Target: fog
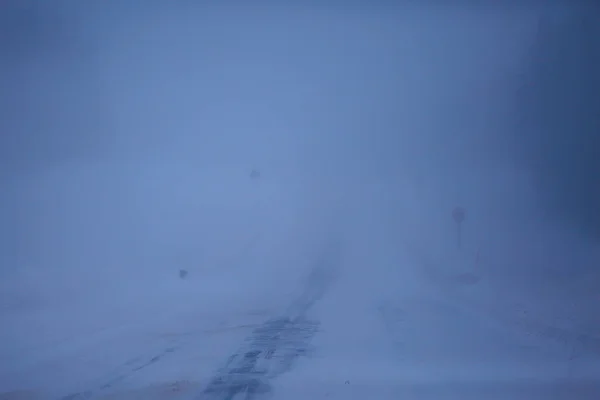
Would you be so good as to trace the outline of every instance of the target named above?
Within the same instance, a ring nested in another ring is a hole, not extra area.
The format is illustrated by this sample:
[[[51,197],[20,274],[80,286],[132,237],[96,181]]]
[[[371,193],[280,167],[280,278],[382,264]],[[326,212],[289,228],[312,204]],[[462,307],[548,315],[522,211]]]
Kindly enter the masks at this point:
[[[388,313],[398,301],[416,325],[451,331],[457,320],[446,313],[430,327],[415,310],[437,308],[415,298],[428,289],[437,300],[451,295],[472,311],[531,333],[548,327],[597,334],[593,303],[597,285],[598,246],[593,239],[551,217],[529,162],[519,135],[518,93],[538,36],[540,19],[565,11],[534,6],[405,6],[322,3],[295,5],[175,2],[66,2],[8,1],[0,5],[0,121],[1,193],[0,264],[2,313],[0,391],[34,390],[59,396],[85,391],[128,374],[114,371],[135,353],[154,354],[171,335],[188,344],[220,349],[186,359],[122,387],[186,379],[200,386],[248,334],[246,328],[287,311],[318,264],[333,281],[314,317],[330,327],[314,345],[330,358],[314,369],[305,360],[287,387],[316,378],[328,365],[347,365],[334,376],[366,376],[349,366],[358,359],[369,365],[394,364],[390,349],[374,310]],[[419,357],[449,373],[470,355],[439,350],[437,360],[428,349]],[[485,361],[490,375],[513,370],[510,361],[491,355]],[[456,224],[451,215],[457,205],[467,210],[458,249]],[[225,339],[193,339],[189,332],[209,332],[227,330]],[[558,361],[541,362],[561,372],[571,350],[559,350]],[[421,335],[388,328],[389,334],[418,340]],[[467,274],[476,278],[466,289],[455,282]],[[422,375],[413,370],[412,379],[422,382],[428,367],[418,364]],[[596,376],[597,368],[578,367],[583,376]],[[409,303],[397,296],[410,291]],[[444,344],[444,338],[421,342]],[[385,372],[379,380],[395,379]],[[589,351],[581,344],[578,355]]]

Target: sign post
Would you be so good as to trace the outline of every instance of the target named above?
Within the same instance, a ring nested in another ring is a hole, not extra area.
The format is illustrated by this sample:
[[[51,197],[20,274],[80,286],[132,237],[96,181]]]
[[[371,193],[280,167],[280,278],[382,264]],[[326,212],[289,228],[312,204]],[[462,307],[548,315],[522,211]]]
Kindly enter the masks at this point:
[[[456,206],[452,212],[452,216],[456,224],[457,234],[457,248],[461,249],[461,230],[462,224],[466,217],[466,212],[463,207]]]

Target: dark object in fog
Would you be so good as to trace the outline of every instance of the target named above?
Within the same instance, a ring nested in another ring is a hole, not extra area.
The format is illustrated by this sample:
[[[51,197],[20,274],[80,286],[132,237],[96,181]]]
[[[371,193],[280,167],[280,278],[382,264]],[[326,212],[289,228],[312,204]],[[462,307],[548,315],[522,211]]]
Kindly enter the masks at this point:
[[[180,269],[179,272],[179,276],[181,279],[185,279],[187,277],[188,273],[188,271],[184,269]]]
[[[253,169],[250,174],[250,176],[252,179],[256,179],[260,177],[260,172],[258,170],[254,169]]]
[[[466,217],[466,212],[464,208],[458,206],[454,208],[452,215],[457,227],[457,246],[460,250],[461,244],[461,237],[462,233],[461,230],[461,226]]]

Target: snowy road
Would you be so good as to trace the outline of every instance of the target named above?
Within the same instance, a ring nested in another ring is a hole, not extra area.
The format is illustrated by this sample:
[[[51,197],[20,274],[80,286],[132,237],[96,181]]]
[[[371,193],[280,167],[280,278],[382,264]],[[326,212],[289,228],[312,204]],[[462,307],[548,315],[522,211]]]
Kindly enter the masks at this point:
[[[592,141],[563,138],[597,125],[588,93],[585,62],[594,42],[566,47],[578,35],[569,19],[580,16],[578,2],[487,3],[372,1],[269,2],[0,0],[0,113],[0,400],[283,400],[600,399],[600,242],[589,217],[599,222],[597,210],[577,192],[591,169]],[[546,109],[556,111],[556,124],[546,119]],[[568,155],[582,145],[576,161]]]
[[[572,360],[577,335],[557,340],[532,336],[487,309],[460,297],[458,284],[441,279],[414,260],[404,246],[396,242],[384,217],[374,212],[349,222],[332,237],[316,236],[308,249],[304,246],[269,258],[264,239],[247,252],[245,260],[253,269],[237,279],[225,273],[197,281],[175,280],[157,289],[157,296],[173,296],[167,308],[159,309],[147,298],[149,314],[87,333],[72,332],[72,336],[57,342],[35,343],[14,337],[26,334],[24,321],[13,331],[13,343],[23,346],[3,349],[2,399],[197,399],[220,400],[247,399],[394,399],[400,396],[419,399],[520,398],[599,398],[600,358],[591,351],[595,338],[588,337],[588,347]],[[259,260],[277,261],[297,259],[292,271],[261,270]],[[251,281],[264,279],[267,273],[274,274],[266,285]],[[272,234],[270,244],[278,243]]]

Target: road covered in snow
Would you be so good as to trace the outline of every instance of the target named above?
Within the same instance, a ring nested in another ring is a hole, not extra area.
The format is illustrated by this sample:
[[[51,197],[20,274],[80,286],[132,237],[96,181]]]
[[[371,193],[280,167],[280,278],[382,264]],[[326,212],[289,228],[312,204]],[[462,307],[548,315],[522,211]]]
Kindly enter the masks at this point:
[[[560,155],[525,161],[523,155],[560,147],[527,142],[534,119],[520,112],[534,45],[568,7],[499,4],[490,7],[422,2],[282,2],[270,4],[176,1],[5,1],[0,2],[0,103],[0,400],[177,399],[185,400],[574,399],[600,399],[600,315],[598,307],[600,249],[598,243],[552,221],[543,204],[531,166],[569,159]],[[549,168],[548,184],[562,167]],[[556,127],[572,134],[568,123]]]
[[[403,396],[426,399],[491,397],[504,398],[597,398],[600,373],[600,340],[593,331],[558,323],[514,309],[513,296],[526,305],[523,294],[504,291],[504,298],[491,295],[497,287],[485,277],[485,268],[474,269],[464,254],[449,246],[437,248],[447,252],[446,263],[428,261],[406,237],[414,227],[414,218],[396,211],[407,205],[407,193],[393,192],[384,183],[318,190],[320,196],[298,202],[299,187],[278,185],[266,178],[255,182],[229,172],[211,188],[205,181],[202,204],[185,204],[186,213],[194,206],[184,232],[177,232],[185,218],[180,209],[163,210],[163,218],[179,219],[179,224],[146,226],[146,240],[162,246],[105,269],[30,270],[30,275],[12,275],[3,291],[0,385],[3,399],[248,399],[305,399],[397,398]],[[57,177],[47,177],[55,180],[46,192],[66,196]],[[149,220],[149,207],[140,211],[139,222]],[[152,194],[156,187],[136,188],[136,192]],[[478,275],[479,279],[457,279],[467,272]],[[216,201],[227,189],[230,203]],[[172,192],[174,200],[192,193]],[[189,242],[177,243],[171,236],[176,234]],[[181,268],[189,272],[183,280],[177,273]],[[64,236],[75,227],[62,226]],[[111,207],[109,198],[103,198],[104,207]],[[536,300],[530,296],[531,310]],[[92,206],[102,212],[100,203]]]

